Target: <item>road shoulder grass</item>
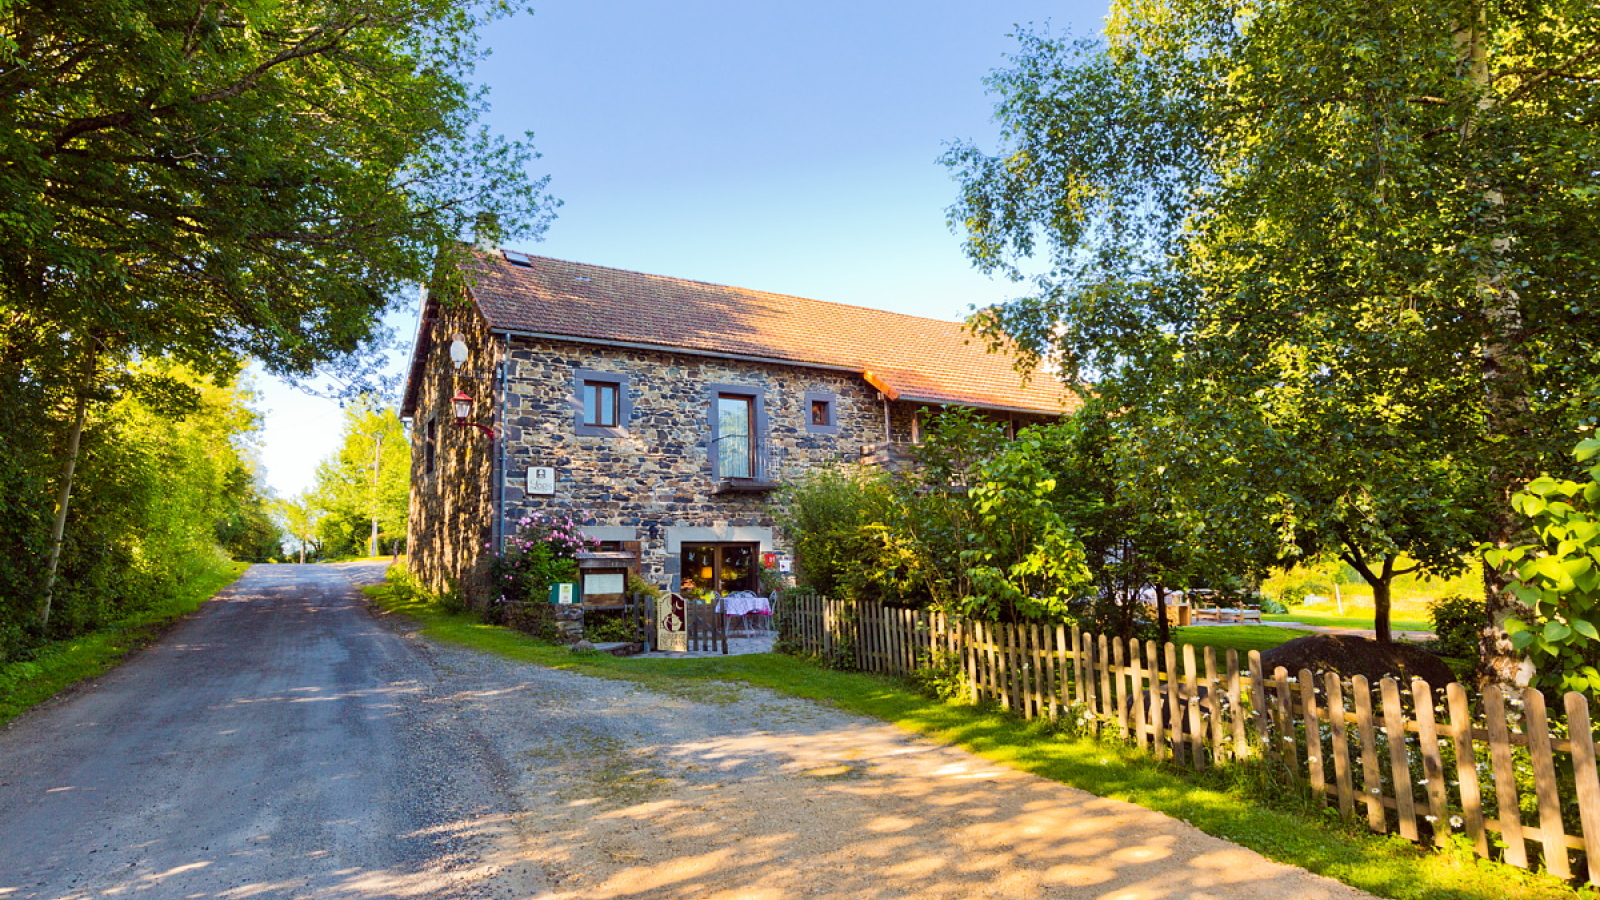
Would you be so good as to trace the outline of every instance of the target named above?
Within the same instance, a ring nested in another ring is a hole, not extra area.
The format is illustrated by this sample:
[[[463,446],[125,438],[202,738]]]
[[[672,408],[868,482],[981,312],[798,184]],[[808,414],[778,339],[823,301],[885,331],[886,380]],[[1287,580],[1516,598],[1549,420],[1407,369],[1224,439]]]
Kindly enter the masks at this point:
[[[1024,722],[998,710],[945,703],[925,696],[908,683],[879,676],[831,670],[802,659],[775,654],[693,659],[620,659],[597,653],[578,654],[502,627],[485,625],[469,614],[449,612],[411,592],[387,584],[364,589],[380,609],[414,619],[426,637],[548,667],[599,677],[623,679],[675,694],[713,695],[716,680],[745,683],[820,702],[891,723],[909,731],[961,747],[981,756],[1101,796],[1126,801],[1179,818],[1208,833],[1256,850],[1269,858],[1336,879],[1376,895],[1407,900],[1595,900],[1600,894],[1515,868],[1479,860],[1468,850],[1430,852],[1400,838],[1376,836],[1328,811],[1318,813],[1277,786],[1266,769],[1242,767],[1203,774],[1156,762],[1149,754],[1127,745],[1072,736],[1041,722]]]
[[[0,666],[0,726],[40,703],[81,682],[101,675],[155,640],[174,622],[199,608],[201,604],[235,581],[249,567],[250,563],[231,562],[191,580],[173,597],[164,603],[83,635],[45,645],[37,650],[31,659]]]

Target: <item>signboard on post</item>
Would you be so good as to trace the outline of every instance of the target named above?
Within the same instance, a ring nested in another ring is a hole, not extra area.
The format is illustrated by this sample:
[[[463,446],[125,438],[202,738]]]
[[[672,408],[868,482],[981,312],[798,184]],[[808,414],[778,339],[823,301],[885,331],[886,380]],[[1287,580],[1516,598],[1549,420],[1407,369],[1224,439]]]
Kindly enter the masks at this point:
[[[574,605],[578,600],[577,584],[569,582],[551,584],[549,592],[549,602],[558,605]]]
[[[553,467],[530,467],[527,472],[527,483],[526,492],[530,495],[553,495],[555,491],[555,475]]]

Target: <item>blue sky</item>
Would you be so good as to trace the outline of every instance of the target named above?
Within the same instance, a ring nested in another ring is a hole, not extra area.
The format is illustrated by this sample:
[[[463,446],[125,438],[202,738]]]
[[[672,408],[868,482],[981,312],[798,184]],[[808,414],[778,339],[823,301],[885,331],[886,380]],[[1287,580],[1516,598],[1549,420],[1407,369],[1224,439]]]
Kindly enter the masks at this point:
[[[830,0],[777,4],[707,0],[542,0],[534,14],[494,23],[483,35],[492,54],[478,69],[479,80],[491,88],[489,127],[507,135],[531,131],[543,157],[534,164],[564,204],[542,242],[509,236],[506,246],[547,256],[953,320],[1018,290],[972,271],[944,217],[956,188],[937,158],[951,140],[972,140],[991,150],[997,138],[983,81],[1016,45],[1009,35],[1022,25],[1085,37],[1100,31],[1108,0],[978,0]],[[316,463],[336,446],[340,419],[335,404],[295,393],[263,379],[258,384],[267,416],[262,451],[269,485],[286,496],[310,486]],[[415,309],[396,312],[389,322],[408,338],[415,330]]]

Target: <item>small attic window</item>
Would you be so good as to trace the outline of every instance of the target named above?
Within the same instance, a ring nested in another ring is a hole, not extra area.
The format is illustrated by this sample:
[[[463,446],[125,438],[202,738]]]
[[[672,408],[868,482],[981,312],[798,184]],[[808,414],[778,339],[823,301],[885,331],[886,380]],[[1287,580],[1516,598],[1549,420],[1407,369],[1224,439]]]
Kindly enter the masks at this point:
[[[515,265],[526,267],[532,267],[533,264],[529,255],[519,252],[507,250],[502,250],[503,255],[507,261]]]

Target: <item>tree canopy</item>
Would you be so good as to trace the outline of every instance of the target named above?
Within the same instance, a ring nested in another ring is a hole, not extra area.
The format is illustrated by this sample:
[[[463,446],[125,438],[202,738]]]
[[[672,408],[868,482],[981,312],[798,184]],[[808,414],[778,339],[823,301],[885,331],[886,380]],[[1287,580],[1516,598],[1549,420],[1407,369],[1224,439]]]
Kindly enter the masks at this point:
[[[1600,189],[1600,11],[1579,0],[1398,2],[1167,0],[1117,2],[1103,42],[1078,42],[1025,33],[1011,67],[992,77],[1005,144],[996,153],[958,144],[945,157],[962,184],[951,222],[967,231],[967,253],[982,269],[1020,276],[1031,260],[1044,267],[1030,295],[978,314],[979,333],[1008,336],[1137,417],[1170,471],[1188,476],[1191,498],[1251,510],[1240,530],[1271,528],[1285,550],[1335,549],[1366,576],[1404,553],[1434,571],[1450,569],[1474,542],[1513,543],[1519,526],[1506,503],[1512,490],[1558,454],[1600,375],[1600,321],[1585,304],[1600,283],[1600,206],[1592,202]],[[1490,608],[1502,620],[1517,604],[1497,585]],[[1497,629],[1493,649],[1511,649]]]
[[[315,0],[293,3],[125,0],[65,0],[53,3],[18,2],[0,12],[0,159],[0,344],[12,378],[51,380],[91,342],[113,351],[173,356],[203,371],[219,371],[241,356],[258,358],[274,373],[297,375],[352,354],[373,338],[378,313],[401,285],[425,280],[438,250],[458,238],[477,213],[492,212],[509,231],[538,231],[551,208],[541,182],[526,175],[530,149],[474,130],[481,98],[467,80],[478,53],[473,29],[509,4],[463,4],[448,0]]]

